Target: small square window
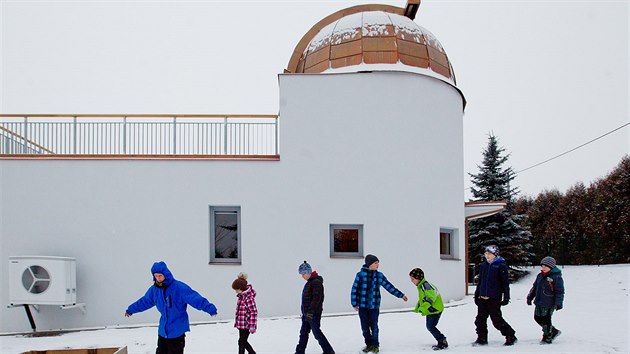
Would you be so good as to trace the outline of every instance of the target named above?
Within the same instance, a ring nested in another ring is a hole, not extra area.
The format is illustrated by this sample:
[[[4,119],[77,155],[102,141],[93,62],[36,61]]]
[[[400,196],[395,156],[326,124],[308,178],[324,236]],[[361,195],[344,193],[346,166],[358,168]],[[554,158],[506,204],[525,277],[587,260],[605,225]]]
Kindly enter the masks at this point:
[[[240,222],[240,207],[232,207],[210,206],[210,263],[241,263],[241,245]]]
[[[330,224],[330,257],[363,257],[363,225]]]

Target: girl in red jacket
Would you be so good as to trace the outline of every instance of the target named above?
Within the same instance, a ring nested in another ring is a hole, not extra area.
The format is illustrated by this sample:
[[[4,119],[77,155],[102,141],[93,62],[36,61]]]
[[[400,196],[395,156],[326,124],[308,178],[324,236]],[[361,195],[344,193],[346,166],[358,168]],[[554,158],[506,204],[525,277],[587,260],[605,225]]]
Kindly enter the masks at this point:
[[[237,278],[232,284],[232,287],[235,291],[237,295],[237,302],[235,319],[235,323],[234,327],[239,330],[239,338],[238,342],[239,354],[244,354],[246,349],[249,354],[256,354],[253,348],[248,341],[249,334],[256,333],[258,312],[255,300],[256,293],[252,286],[247,281],[247,275],[244,273],[240,273]]]

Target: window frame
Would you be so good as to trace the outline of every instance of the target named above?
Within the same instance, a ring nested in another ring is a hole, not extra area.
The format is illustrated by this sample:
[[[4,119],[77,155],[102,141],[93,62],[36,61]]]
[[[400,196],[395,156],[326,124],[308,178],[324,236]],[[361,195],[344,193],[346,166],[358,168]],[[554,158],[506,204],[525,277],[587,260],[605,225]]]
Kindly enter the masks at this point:
[[[209,252],[210,250],[209,264],[235,264],[240,265],[242,261],[242,249],[241,245],[242,241],[241,230],[241,206],[217,206],[209,205]],[[215,257],[216,251],[215,216],[215,212],[236,212],[237,218],[237,250],[238,258],[219,258]]]
[[[364,233],[363,232],[364,228],[364,224],[329,224],[329,238],[330,254],[330,258],[363,258]],[[358,252],[336,252],[334,248],[334,231],[341,229],[354,229],[358,230]]]
[[[439,232],[439,253],[441,259],[454,260],[459,260],[458,255],[458,249],[457,245],[458,237],[458,228],[440,227]],[[442,253],[442,234],[444,233],[448,234],[448,242],[449,252],[448,254]]]

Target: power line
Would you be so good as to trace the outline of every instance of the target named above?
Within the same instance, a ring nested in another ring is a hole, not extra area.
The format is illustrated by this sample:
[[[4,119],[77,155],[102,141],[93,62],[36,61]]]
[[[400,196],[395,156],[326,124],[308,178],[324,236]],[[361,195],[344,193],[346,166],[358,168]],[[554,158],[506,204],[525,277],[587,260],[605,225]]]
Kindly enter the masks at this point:
[[[546,160],[523,169],[516,172],[516,175],[520,173],[541,165],[560,157],[578,149],[598,140],[612,133],[625,127],[626,126],[630,125],[630,122],[628,122],[600,136],[589,141],[569,150],[562,153]]]
[[[593,139],[576,147],[548,159],[518,171],[513,174],[516,175],[520,173],[544,164],[569,153],[587,145],[594,142],[627,126],[630,125],[630,122],[628,122],[612,130]],[[472,189],[469,187],[464,189],[467,190]]]

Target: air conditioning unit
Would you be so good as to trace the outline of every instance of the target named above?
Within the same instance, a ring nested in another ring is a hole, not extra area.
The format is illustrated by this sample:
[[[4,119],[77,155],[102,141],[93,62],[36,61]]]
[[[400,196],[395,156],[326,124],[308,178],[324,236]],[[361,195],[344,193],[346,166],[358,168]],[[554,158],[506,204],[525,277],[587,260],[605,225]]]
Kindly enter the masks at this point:
[[[76,305],[76,258],[66,257],[38,256],[10,256],[9,261],[9,297],[11,305],[21,305],[25,304],[40,305]]]

